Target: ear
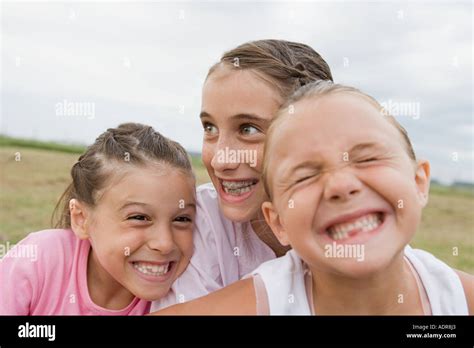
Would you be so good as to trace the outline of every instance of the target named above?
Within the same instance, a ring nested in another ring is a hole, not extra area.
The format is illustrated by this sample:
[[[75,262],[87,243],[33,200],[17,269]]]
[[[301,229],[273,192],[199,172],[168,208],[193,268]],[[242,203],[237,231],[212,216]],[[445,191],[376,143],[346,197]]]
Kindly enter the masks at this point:
[[[274,206],[272,202],[266,202],[262,203],[262,209],[264,217],[267,223],[276,237],[283,246],[287,246],[290,245],[289,239],[287,234],[281,222],[280,217]]]
[[[80,202],[76,199],[71,199],[69,203],[69,207],[71,223],[71,228],[75,234],[79,239],[88,239],[89,235],[87,227],[88,216],[88,212],[87,208],[84,203]]]
[[[415,180],[420,201],[424,208],[428,202],[429,191],[430,185],[430,165],[428,161],[424,160],[419,160],[416,165]]]

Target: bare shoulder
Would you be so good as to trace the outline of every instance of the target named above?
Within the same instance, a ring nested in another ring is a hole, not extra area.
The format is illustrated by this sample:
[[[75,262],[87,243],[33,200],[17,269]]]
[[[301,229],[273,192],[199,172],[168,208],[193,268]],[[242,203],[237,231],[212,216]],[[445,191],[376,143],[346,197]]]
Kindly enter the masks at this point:
[[[457,270],[455,270],[459,277],[463,286],[467,301],[470,315],[474,315],[474,276],[465,272]]]
[[[252,278],[242,280],[238,281],[224,288],[202,297],[188,302],[171,306],[156,312],[150,314],[154,315],[256,315],[256,298],[253,280]]]

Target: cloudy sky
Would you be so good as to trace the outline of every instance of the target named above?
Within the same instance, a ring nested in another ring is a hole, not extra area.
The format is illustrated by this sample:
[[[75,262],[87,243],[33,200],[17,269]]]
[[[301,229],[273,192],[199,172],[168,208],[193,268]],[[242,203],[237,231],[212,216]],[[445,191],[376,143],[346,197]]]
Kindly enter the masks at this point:
[[[190,151],[201,151],[202,129],[199,120],[201,89],[208,68],[217,61],[222,53],[246,41],[269,38],[292,40],[309,44],[325,58],[332,70],[335,81],[361,88],[398,113],[397,118],[408,130],[418,155],[431,160],[433,177],[448,183],[454,180],[473,181],[473,142],[474,136],[473,113],[473,7],[471,1],[407,2],[342,1],[332,2],[220,2],[206,1],[184,2],[5,2],[1,3],[1,114],[0,133],[20,137],[88,144],[105,129],[127,121],[148,123],[167,136],[179,141]],[[65,105],[81,106],[83,110],[70,116]]]

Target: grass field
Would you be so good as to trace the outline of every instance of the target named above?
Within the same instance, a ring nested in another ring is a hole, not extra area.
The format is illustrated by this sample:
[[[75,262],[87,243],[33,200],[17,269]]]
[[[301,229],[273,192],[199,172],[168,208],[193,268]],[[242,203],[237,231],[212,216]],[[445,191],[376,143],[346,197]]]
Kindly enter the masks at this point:
[[[31,232],[51,227],[51,215],[58,198],[69,183],[69,170],[82,151],[83,147],[56,144],[24,141],[0,137],[0,243],[15,243]],[[441,186],[433,186],[430,195],[430,201],[424,213],[421,227],[411,245],[429,251],[452,266],[474,274],[474,192],[468,189],[457,189]],[[208,181],[208,176],[198,157],[193,157],[192,161],[199,185]],[[17,161],[19,154],[22,160]]]

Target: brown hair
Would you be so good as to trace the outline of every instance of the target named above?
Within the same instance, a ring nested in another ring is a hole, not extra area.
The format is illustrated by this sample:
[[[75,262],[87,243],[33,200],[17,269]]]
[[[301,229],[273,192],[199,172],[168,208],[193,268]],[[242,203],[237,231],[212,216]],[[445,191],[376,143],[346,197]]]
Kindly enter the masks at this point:
[[[318,80],[332,80],[331,70],[325,60],[315,51],[310,46],[300,43],[292,42],[281,40],[259,40],[245,43],[223,54],[219,62],[212,66],[208,72],[207,79],[219,66],[225,66],[234,69],[250,69],[276,89],[282,98],[286,99],[298,88],[310,82]]]
[[[265,191],[271,200],[271,192],[268,181],[268,153],[275,128],[285,120],[291,116],[290,108],[294,106],[295,103],[308,98],[318,99],[331,94],[340,93],[350,93],[362,97],[379,110],[382,116],[386,117],[388,122],[392,124],[397,129],[401,135],[407,151],[408,156],[411,160],[416,161],[416,156],[407,132],[394,117],[387,112],[374,98],[367,94],[356,88],[334,83],[330,81],[317,81],[308,84],[300,88],[282,105],[276,116],[273,120],[267,132],[264,149],[262,179]]]
[[[96,193],[105,186],[107,181],[117,170],[117,165],[144,165],[151,162],[168,164],[193,177],[192,167],[186,152],[180,144],[169,139],[155,131],[152,127],[136,123],[124,123],[115,128],[110,128],[99,136],[92,145],[88,147],[71,169],[72,182],[60,197],[52,216],[52,223],[55,228],[71,228],[69,202],[73,197],[92,207],[97,203]]]

